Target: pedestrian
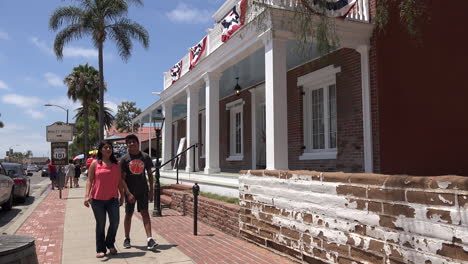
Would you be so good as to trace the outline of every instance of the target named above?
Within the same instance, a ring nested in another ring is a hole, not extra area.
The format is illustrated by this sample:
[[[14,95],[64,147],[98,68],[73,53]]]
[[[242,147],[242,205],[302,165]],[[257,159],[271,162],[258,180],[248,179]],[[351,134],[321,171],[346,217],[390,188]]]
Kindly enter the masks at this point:
[[[73,181],[75,174],[75,167],[72,159],[70,159],[68,164],[65,169],[65,175],[66,179],[65,183],[65,187],[66,189],[69,181],[70,183],[70,188],[72,188]]]
[[[47,159],[47,163],[49,171],[49,177],[51,181],[51,189],[54,190],[54,188],[57,184],[57,168],[53,165],[50,159]]]
[[[77,160],[75,166],[75,173],[73,181],[74,181],[74,186],[75,188],[79,187],[79,180],[81,173],[81,165],[79,160]]]
[[[123,203],[123,192],[130,194],[129,199],[133,199],[126,186],[124,187],[121,177],[120,169],[117,160],[113,154],[112,143],[108,141],[102,141],[99,146],[97,157],[90,165],[86,187],[86,194],[84,204],[87,208],[91,204],[96,222],[96,246],[97,258],[101,258],[105,256],[108,248],[111,255],[118,254],[114,244],[119,222],[119,208]],[[109,227],[107,231],[107,235],[105,234],[106,218],[106,212],[109,219]],[[120,191],[120,200],[119,198]]]
[[[94,160],[96,156],[96,155],[94,152],[91,156],[91,157],[88,158],[86,162],[86,169],[90,169],[89,168],[91,164]]]
[[[153,176],[151,171],[153,164],[148,154],[141,152],[139,148],[139,142],[138,137],[133,134],[129,134],[125,139],[127,145],[128,151],[120,160],[120,165],[123,181],[125,181],[131,194],[133,194],[137,204],[137,210],[141,214],[147,237],[147,249],[153,249],[158,245],[152,237],[151,223],[148,210],[148,205],[153,199]],[[128,199],[127,198],[125,208],[124,231],[125,231],[124,248],[131,248],[130,237],[131,222],[135,206],[135,202]],[[147,181],[146,175],[149,177]]]

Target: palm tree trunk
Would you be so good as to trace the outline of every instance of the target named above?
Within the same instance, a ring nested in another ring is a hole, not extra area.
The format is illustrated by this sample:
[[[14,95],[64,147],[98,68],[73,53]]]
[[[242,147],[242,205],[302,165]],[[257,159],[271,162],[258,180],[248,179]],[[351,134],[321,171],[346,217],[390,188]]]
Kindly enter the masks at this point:
[[[87,100],[83,100],[83,109],[84,127],[84,154],[85,158],[84,161],[86,161],[89,153],[89,124],[88,113],[89,103]]]
[[[103,42],[99,43],[99,73],[100,77],[99,90],[99,141],[102,141],[104,138],[104,83],[103,62]]]

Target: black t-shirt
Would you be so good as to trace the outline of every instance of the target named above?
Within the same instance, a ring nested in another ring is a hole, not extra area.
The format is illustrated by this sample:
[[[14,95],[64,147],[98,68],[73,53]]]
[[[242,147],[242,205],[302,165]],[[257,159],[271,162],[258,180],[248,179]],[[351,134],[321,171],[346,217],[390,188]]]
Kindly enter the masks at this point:
[[[121,170],[126,173],[126,183],[131,193],[135,195],[142,194],[149,191],[146,176],[146,170],[152,168],[153,164],[149,155],[141,151],[138,155],[132,155],[129,153],[126,154],[121,158],[120,163]]]

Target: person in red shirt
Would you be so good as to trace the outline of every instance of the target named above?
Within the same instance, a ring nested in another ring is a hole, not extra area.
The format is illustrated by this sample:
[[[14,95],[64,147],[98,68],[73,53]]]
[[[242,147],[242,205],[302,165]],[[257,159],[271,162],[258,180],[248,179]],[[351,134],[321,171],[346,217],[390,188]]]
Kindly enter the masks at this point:
[[[57,183],[57,170],[56,168],[52,163],[50,159],[47,159],[47,163],[49,171],[49,177],[51,181],[51,189],[54,190],[54,187]]]
[[[96,222],[96,246],[97,258],[101,258],[105,256],[108,248],[111,255],[118,254],[114,244],[119,222],[119,207],[124,203],[124,192],[129,200],[135,199],[128,190],[126,184],[122,181],[120,169],[118,162],[113,153],[112,143],[108,141],[102,141],[99,146],[97,157],[91,164],[88,171],[88,177],[86,187],[86,194],[84,204],[87,208],[91,205]],[[106,221],[106,213],[109,218],[109,227],[106,235],[105,231]],[[120,201],[119,198],[119,191],[120,193]]]

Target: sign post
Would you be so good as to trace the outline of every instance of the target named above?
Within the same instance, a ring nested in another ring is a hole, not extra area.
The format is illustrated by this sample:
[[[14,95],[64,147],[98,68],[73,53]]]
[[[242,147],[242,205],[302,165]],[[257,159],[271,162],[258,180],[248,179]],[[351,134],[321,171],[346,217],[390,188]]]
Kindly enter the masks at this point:
[[[61,166],[68,165],[68,142],[72,141],[74,132],[74,126],[70,124],[66,124],[62,122],[56,122],[46,127],[46,138],[47,142],[51,142],[51,159],[52,165],[57,166],[57,170],[59,189],[59,198],[62,199],[62,191],[64,183],[65,177],[64,173],[62,170]]]

